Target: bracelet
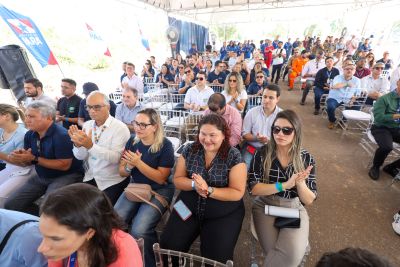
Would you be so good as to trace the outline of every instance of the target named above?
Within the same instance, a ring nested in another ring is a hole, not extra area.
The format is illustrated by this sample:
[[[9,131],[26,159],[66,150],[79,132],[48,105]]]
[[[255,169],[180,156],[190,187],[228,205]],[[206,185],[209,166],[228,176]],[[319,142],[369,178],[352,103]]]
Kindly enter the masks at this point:
[[[124,168],[124,169],[127,173],[131,173],[132,169],[128,168],[126,164]]]
[[[195,185],[194,179],[193,181],[192,179],[191,184],[192,190],[196,190]]]
[[[278,182],[275,183],[275,188],[276,188],[278,192],[280,192],[284,191],[282,185],[282,183]]]

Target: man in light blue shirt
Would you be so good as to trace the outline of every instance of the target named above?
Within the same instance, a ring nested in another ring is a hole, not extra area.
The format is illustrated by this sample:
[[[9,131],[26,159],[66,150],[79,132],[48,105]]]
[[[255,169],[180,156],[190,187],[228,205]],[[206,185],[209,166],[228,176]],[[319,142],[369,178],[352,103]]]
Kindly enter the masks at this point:
[[[133,122],[138,112],[142,109],[142,105],[141,104],[138,100],[138,92],[136,89],[128,87],[128,88],[124,89],[122,95],[122,103],[121,103],[117,106],[116,111],[115,118],[121,121],[126,124],[132,134],[134,131]]]
[[[0,266],[5,267],[42,267],[47,266],[47,259],[40,253],[36,251],[42,240],[42,236],[39,231],[38,222],[30,222],[20,226],[14,230],[0,255]],[[15,211],[0,209],[0,240],[3,240],[8,231],[15,225],[25,220],[39,220],[39,218],[31,215]]]
[[[351,62],[343,66],[343,74],[335,77],[332,84],[332,88],[330,89],[327,101],[327,110],[329,123],[328,126],[329,129],[333,129],[335,125],[336,120],[335,113],[336,108],[340,106],[345,104],[349,104],[354,96],[358,96],[362,93],[361,86],[361,82],[358,78],[353,76],[355,72],[355,63]]]

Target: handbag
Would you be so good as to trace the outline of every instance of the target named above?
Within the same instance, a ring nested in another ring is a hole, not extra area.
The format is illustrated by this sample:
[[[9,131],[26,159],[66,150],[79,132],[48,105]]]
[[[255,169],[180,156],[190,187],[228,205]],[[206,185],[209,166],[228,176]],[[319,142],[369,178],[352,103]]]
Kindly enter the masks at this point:
[[[290,218],[280,217],[276,217],[275,219],[274,226],[279,229],[286,228],[300,228],[300,218]]]
[[[127,199],[133,202],[142,202],[146,203],[155,208],[159,211],[161,215],[163,214],[159,207],[151,202],[151,198],[154,196],[163,206],[164,207],[168,207],[168,203],[166,199],[164,197],[157,193],[152,190],[150,185],[146,184],[134,183],[130,183],[124,190]]]

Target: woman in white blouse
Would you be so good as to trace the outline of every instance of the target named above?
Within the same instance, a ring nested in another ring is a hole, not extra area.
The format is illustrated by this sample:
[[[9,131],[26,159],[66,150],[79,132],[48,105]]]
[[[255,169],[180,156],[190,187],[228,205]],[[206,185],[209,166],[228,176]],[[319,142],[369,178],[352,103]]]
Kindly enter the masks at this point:
[[[246,104],[247,99],[247,95],[241,74],[237,72],[231,72],[227,77],[225,81],[224,87],[224,91],[221,93],[225,96],[226,100],[226,103],[232,106],[238,110],[239,112],[243,112],[244,109]]]

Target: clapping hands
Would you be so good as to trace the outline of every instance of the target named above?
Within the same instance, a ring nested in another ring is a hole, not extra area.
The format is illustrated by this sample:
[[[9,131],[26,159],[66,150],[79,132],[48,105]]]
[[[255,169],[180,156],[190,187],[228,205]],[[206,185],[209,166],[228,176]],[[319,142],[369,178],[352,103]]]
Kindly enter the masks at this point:
[[[71,125],[69,128],[68,133],[72,141],[76,147],[82,147],[82,146],[88,149],[90,149],[93,145],[92,139],[91,138],[92,134],[92,130],[90,129],[88,134],[85,133],[85,131],[81,130],[80,131],[76,125]]]
[[[207,198],[208,192],[208,186],[207,182],[199,175],[194,173],[192,175],[192,179],[193,179],[195,183],[195,187],[196,191],[201,197],[206,198]]]
[[[121,160],[124,164],[126,164],[129,169],[131,169],[134,167],[136,167],[141,160],[142,152],[141,154],[138,150],[135,152],[133,152],[129,150],[125,150],[122,155]]]
[[[311,165],[307,167],[307,169],[301,172],[293,174],[287,182],[283,183],[285,189],[290,189],[302,183],[307,179],[310,174],[311,170],[314,167]]]

